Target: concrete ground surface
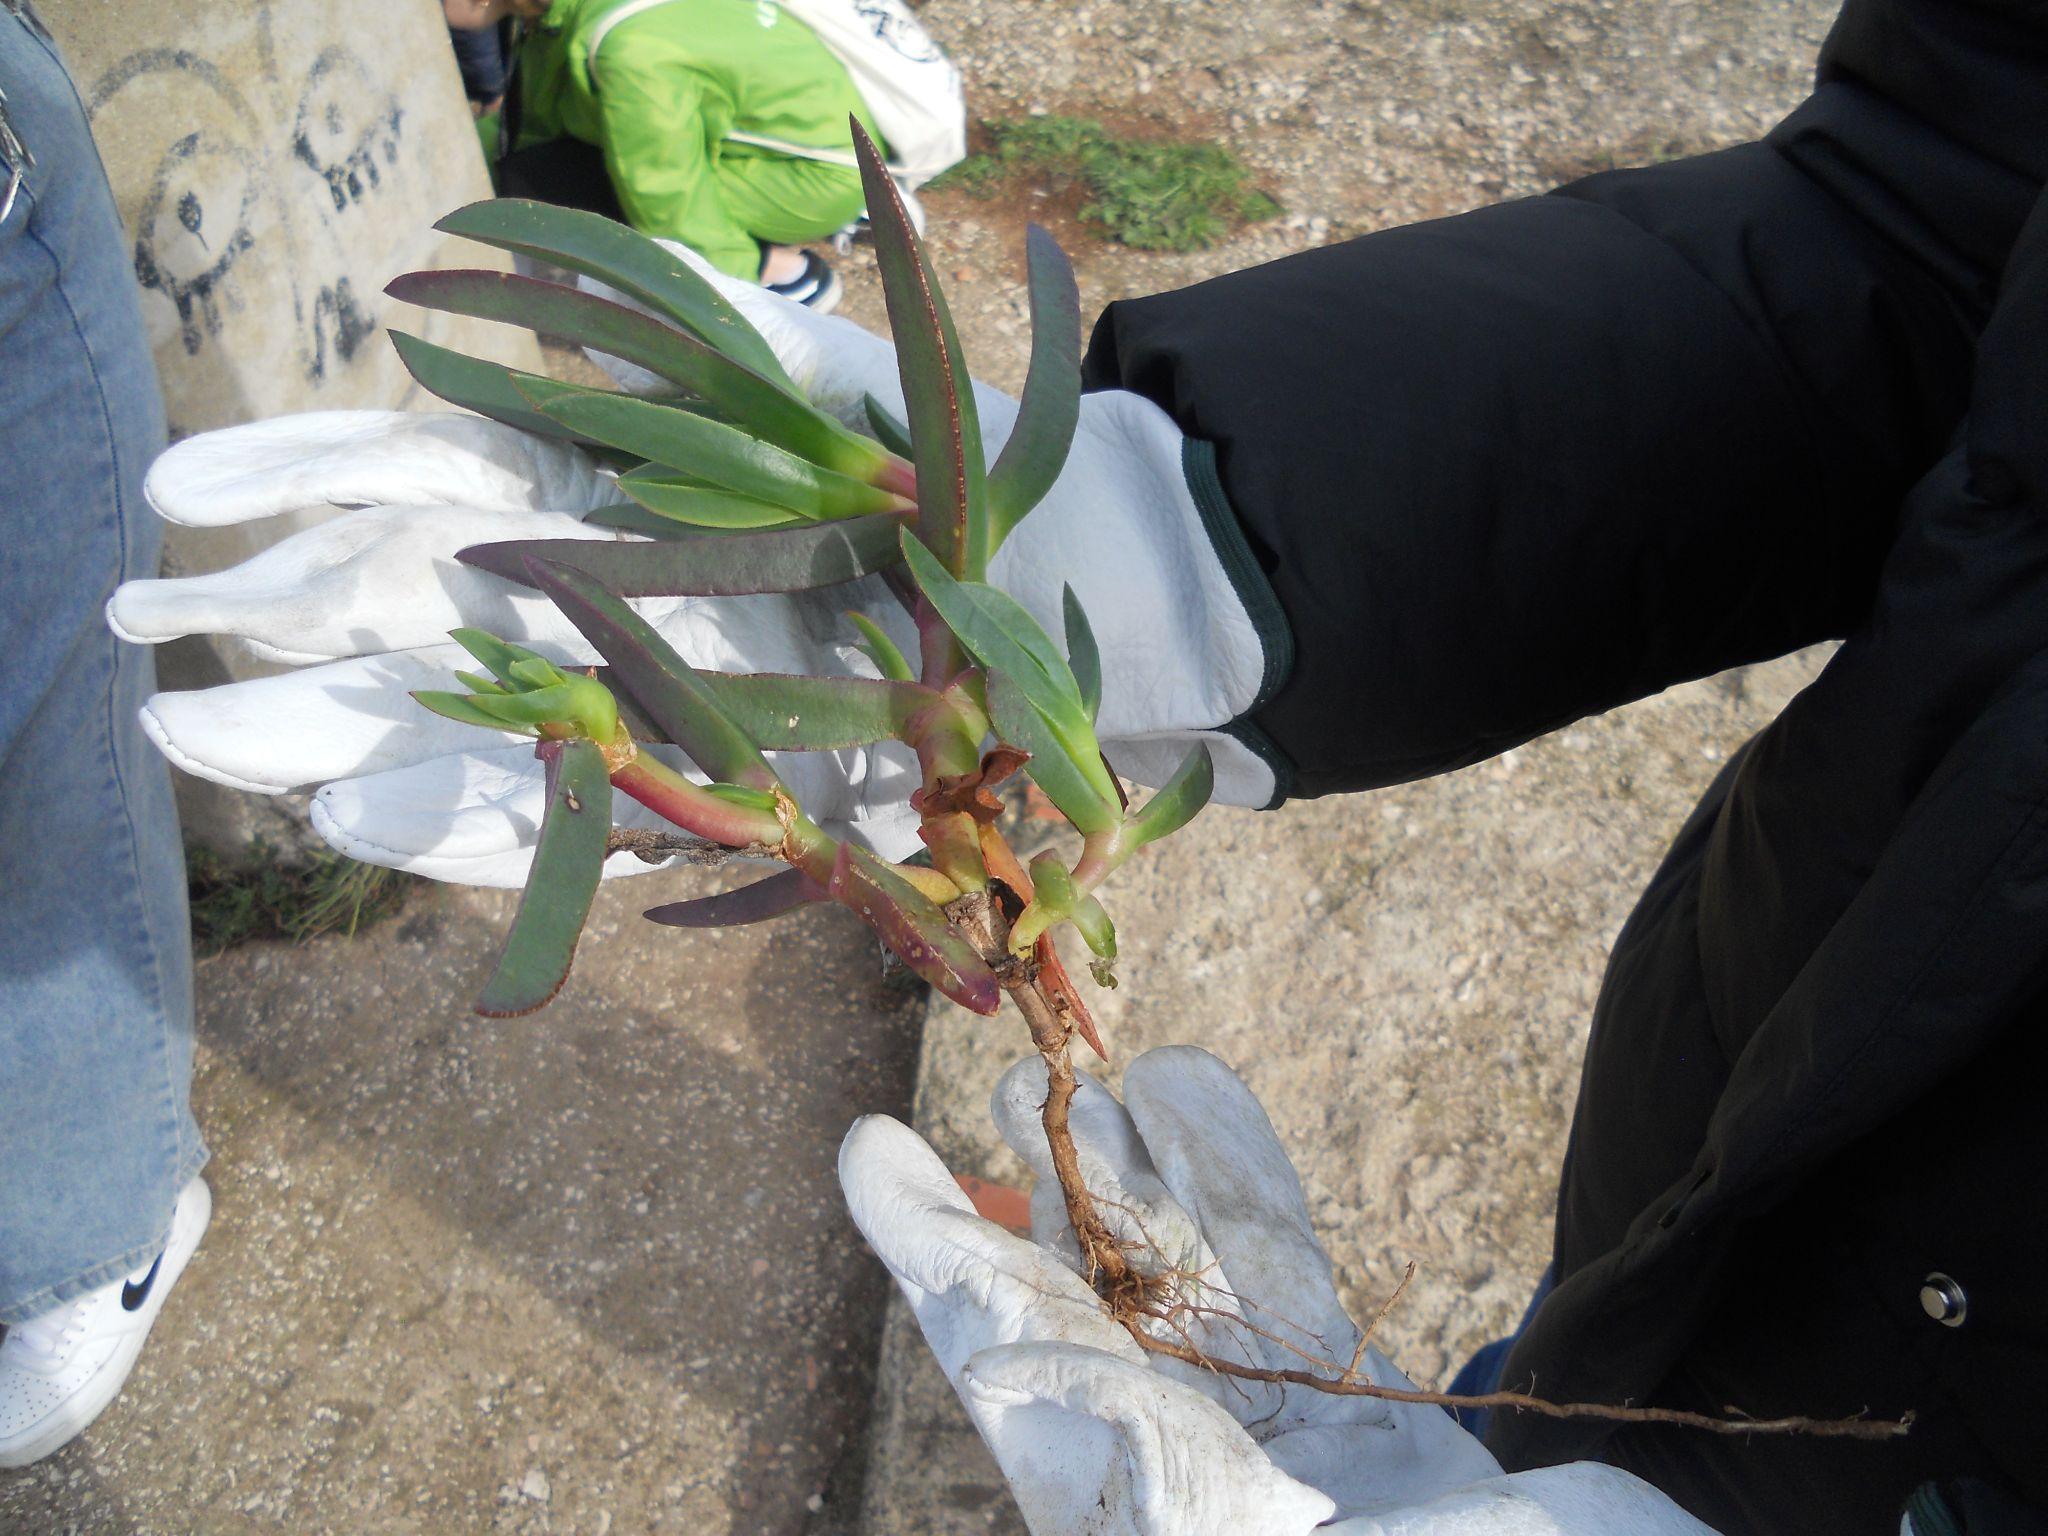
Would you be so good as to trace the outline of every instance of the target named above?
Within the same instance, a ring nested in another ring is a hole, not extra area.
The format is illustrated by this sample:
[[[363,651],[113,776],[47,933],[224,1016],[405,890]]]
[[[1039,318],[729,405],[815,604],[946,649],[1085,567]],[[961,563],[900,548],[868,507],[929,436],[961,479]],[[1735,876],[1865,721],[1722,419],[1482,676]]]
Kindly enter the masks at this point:
[[[994,1471],[898,1310],[883,1330],[885,1280],[840,1211],[830,1163],[845,1124],[865,1110],[910,1114],[959,1172],[1015,1178],[985,1119],[987,1087],[1024,1043],[1021,1027],[937,1014],[878,976],[872,943],[829,911],[717,936],[653,930],[637,911],[715,876],[662,874],[607,887],[564,998],[531,1019],[487,1023],[466,1008],[513,904],[509,894],[425,889],[398,920],[354,938],[249,947],[201,964],[199,1112],[215,1148],[216,1222],[121,1401],[83,1441],[29,1472],[0,1475],[0,1533],[675,1532],[916,1536],[1018,1529]],[[1111,893],[1127,955],[1101,1015],[1115,1061],[1166,1041],[1206,1044],[1247,1076],[1293,1152],[1348,1300],[1368,1314],[1411,1258],[1421,1274],[1379,1337],[1410,1373],[1435,1380],[1516,1315],[1545,1253],[1552,1187],[1594,987],[1632,895],[1716,765],[1812,672],[1811,655],[1688,686],[1442,780],[1262,815],[1219,810],[1120,876]],[[1576,174],[1750,138],[1801,95],[1830,9],[1818,0],[1656,4],[1319,0],[930,0],[922,14],[965,69],[982,116],[1068,110],[1229,141],[1287,212],[1209,252],[1166,257],[1101,246],[1073,224],[1071,198],[934,196],[932,243],[976,370],[1013,386],[1023,374],[1020,220],[1046,214],[1078,257],[1084,310],[1356,233],[1537,190]],[[848,260],[850,314],[880,321],[870,257]]]

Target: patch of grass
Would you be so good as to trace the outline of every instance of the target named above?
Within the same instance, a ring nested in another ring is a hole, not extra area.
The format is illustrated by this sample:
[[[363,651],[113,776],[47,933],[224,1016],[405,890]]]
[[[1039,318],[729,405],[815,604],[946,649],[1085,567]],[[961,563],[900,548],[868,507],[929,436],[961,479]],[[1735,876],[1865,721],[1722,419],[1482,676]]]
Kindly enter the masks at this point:
[[[961,163],[932,184],[937,188],[955,188],[980,197],[994,196],[1018,178],[1039,181],[1055,192],[1079,185],[1086,197],[1079,216],[1123,244],[1146,250],[1185,251],[1209,247],[1244,223],[1270,218],[1282,211],[1276,202],[1252,184],[1249,171],[1226,148],[1212,144],[1145,140],[1118,136],[1093,120],[1058,115],[983,124],[989,148]]]
[[[246,865],[233,865],[207,849],[187,849],[187,871],[194,952],[206,957],[254,940],[303,941],[319,934],[338,931],[349,935],[398,913],[415,883],[414,877],[326,852],[286,861],[266,841],[252,843]]]

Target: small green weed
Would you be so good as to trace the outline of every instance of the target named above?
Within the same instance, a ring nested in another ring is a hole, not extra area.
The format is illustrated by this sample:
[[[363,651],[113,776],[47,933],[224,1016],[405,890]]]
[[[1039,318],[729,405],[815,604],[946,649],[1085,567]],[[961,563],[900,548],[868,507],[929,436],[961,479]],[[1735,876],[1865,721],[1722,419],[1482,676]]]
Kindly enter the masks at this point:
[[[207,957],[253,940],[280,939],[297,942],[338,930],[348,935],[395,914],[403,905],[415,880],[396,871],[357,862],[337,854],[323,853],[288,861],[260,838],[250,847],[247,865],[234,865],[205,848],[187,849],[187,870],[194,952]]]
[[[1281,211],[1278,203],[1252,185],[1248,171],[1228,150],[1213,144],[1143,140],[1117,136],[1095,121],[1062,115],[983,124],[989,148],[956,166],[933,184],[935,188],[954,188],[978,197],[993,197],[1015,178],[1042,179],[1055,191],[1078,185],[1087,195],[1079,216],[1121,243],[1146,250],[1185,251],[1211,246],[1241,224],[1271,218]]]

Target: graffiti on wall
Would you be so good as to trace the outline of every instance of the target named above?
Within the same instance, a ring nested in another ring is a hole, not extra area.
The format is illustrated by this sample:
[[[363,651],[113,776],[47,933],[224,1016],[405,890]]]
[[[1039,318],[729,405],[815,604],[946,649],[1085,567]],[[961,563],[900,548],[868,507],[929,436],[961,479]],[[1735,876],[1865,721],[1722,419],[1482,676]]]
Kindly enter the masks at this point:
[[[430,53],[413,63],[375,67],[345,39],[366,34],[315,0],[271,0],[231,12],[216,31],[170,48],[142,48],[81,74],[90,79],[86,103],[134,240],[134,264],[170,400],[177,405],[181,385],[219,397],[193,412],[187,427],[312,404],[358,360],[376,356],[383,282],[431,253],[431,220],[465,192],[476,196],[481,170],[460,156],[474,141],[441,125],[442,152],[412,132],[446,86]],[[438,41],[438,17],[421,32],[424,44]],[[392,47],[384,57],[408,59],[408,50]]]

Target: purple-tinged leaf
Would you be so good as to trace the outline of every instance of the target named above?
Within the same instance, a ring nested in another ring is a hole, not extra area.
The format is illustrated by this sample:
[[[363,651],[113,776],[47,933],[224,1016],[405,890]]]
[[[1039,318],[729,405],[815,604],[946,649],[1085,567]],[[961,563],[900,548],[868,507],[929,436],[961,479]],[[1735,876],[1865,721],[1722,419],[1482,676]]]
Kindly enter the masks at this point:
[[[460,561],[523,585],[533,586],[526,564],[531,559],[546,560],[587,572],[622,596],[728,596],[801,591],[843,583],[887,568],[898,563],[900,518],[891,516],[818,523],[758,532],[681,532],[654,543],[567,539],[510,541],[470,546],[457,553]]]
[[[852,133],[866,197],[906,404],[918,493],[919,531],[925,542],[956,577],[980,578],[991,551],[984,457],[974,399],[958,337],[928,259],[879,150],[857,119],[852,119]]]
[[[527,255],[593,278],[635,298],[759,374],[799,395],[771,347],[721,293],[683,258],[616,221],[597,214],[518,199],[491,199],[463,207],[440,220],[435,228],[493,247]]]
[[[687,833],[727,848],[744,849],[758,845],[772,850],[781,844],[782,828],[771,799],[764,808],[761,793],[730,785],[701,785],[681,775],[650,753],[637,752],[631,761],[611,773],[614,786]]]
[[[1185,826],[1207,803],[1213,790],[1213,764],[1207,745],[1198,743],[1165,785],[1161,786],[1139,809],[1128,817],[1118,839],[1123,848],[1134,849],[1163,838]]]
[[[1027,228],[1028,287],[1032,326],[1031,354],[1017,419],[988,477],[990,554],[1051,488],[1066,462],[1078,419],[1080,391],[1080,329],[1078,293],[1071,265],[1050,233],[1034,223]]]
[[[611,789],[602,752],[591,741],[545,742],[538,750],[548,768],[547,803],[533,865],[509,934],[494,971],[474,1008],[488,1017],[510,1017],[534,1011],[553,999],[567,978],[579,938],[601,876],[611,824]]]
[[[603,297],[560,284],[498,271],[439,270],[402,274],[385,288],[390,297],[428,309],[522,326],[616,357],[653,373],[713,407],[721,420],[746,423],[748,432],[816,465],[869,480],[890,460],[886,451],[691,333]]]
[[[953,1001],[977,1013],[992,1016],[1000,1007],[1001,989],[992,971],[968,942],[950,926],[940,908],[876,856],[863,849],[845,843],[838,848],[828,888],[833,898],[860,916],[908,968]]]
[[[522,376],[516,381],[541,413],[577,433],[682,473],[687,477],[814,518],[837,518],[908,510],[910,504],[895,493],[819,466],[738,428],[663,402],[540,382]]]
[[[1040,968],[1040,979],[1052,1001],[1055,1012],[1065,1018],[1102,1061],[1108,1062],[1107,1052],[1090,1010],[1065,970],[1050,931],[1039,936],[1033,949]]]
[[[995,731],[1002,742],[1031,754],[1024,770],[1068,820],[1085,835],[1111,832],[1118,824],[1119,808],[1115,800],[1096,786],[1091,776],[1064,747],[1033,703],[1005,672],[989,671],[986,689]],[[1107,777],[1097,753],[1095,763],[1098,772]]]
[[[697,929],[733,927],[760,922],[788,913],[804,905],[829,900],[829,894],[800,870],[787,869],[734,890],[647,909],[643,916],[662,925]]]
[[[725,715],[696,672],[643,618],[589,574],[561,563],[535,559],[527,562],[533,585],[544,591],[611,665],[611,676],[628,692],[646,715],[706,773],[715,779],[765,791],[779,790],[780,782],[753,742]],[[651,552],[675,547],[648,545]]]
[[[701,671],[696,675],[730,720],[763,750],[811,751],[840,749],[900,738],[911,721],[939,698],[917,684],[852,677],[821,677],[780,674],[732,674]]]

